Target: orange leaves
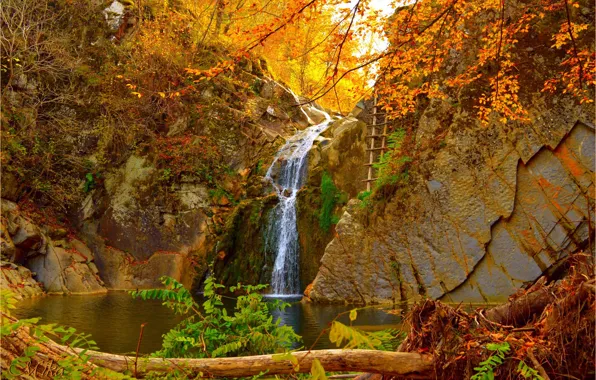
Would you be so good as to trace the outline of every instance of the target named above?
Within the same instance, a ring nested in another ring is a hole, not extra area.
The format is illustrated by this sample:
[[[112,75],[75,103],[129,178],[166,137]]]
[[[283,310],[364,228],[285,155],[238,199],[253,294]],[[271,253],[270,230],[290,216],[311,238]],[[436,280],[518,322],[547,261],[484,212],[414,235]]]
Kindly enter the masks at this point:
[[[552,22],[561,27],[552,34],[552,48],[566,49],[566,57],[560,63],[556,78],[546,78],[542,91],[570,94],[580,103],[591,102],[596,73],[593,44],[572,51],[573,39],[579,40],[592,26],[578,18],[575,22],[566,22],[564,2],[557,0],[534,0],[536,4],[523,4],[493,0],[452,1],[448,0],[424,1],[416,1],[415,7],[406,7],[396,12],[385,28],[392,50],[383,53],[379,60],[381,76],[377,88],[381,94],[391,117],[398,117],[415,111],[417,98],[444,99],[455,96],[463,90],[472,91],[478,118],[485,125],[494,122],[506,123],[510,121],[529,122],[528,113],[519,94],[525,69],[534,65],[520,59],[534,49],[531,34],[544,40],[545,31],[552,30]],[[568,1],[570,8],[581,8],[578,1]]]

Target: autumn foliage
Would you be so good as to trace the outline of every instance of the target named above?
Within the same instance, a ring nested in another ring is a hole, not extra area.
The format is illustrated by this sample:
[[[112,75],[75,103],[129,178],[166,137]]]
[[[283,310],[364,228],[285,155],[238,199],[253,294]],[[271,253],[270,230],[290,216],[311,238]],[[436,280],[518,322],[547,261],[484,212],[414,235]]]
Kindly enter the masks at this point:
[[[348,114],[359,99],[372,97],[373,85],[387,118],[406,131],[401,148],[384,156],[393,172],[403,170],[404,155],[411,158],[409,124],[422,103],[438,99],[466,110],[484,127],[532,122],[528,93],[561,94],[580,104],[593,103],[595,78],[594,39],[594,4],[586,0],[443,0],[387,1],[389,12],[381,12],[372,0],[299,0],[295,1],[243,0],[127,0],[124,21],[117,31],[107,29],[101,7],[84,0],[35,1],[31,0],[11,0],[3,3],[2,45],[3,147],[2,164],[33,192],[56,202],[77,202],[76,189],[86,172],[94,172],[122,162],[129,152],[165,135],[171,126],[189,118],[193,135],[203,136],[207,129],[226,130],[225,120],[219,119],[218,108],[241,109],[248,99],[251,83],[242,75],[248,65],[260,64],[259,75],[271,76],[300,95],[316,101],[326,107]],[[215,87],[228,89],[228,93],[206,102],[203,95]],[[96,144],[98,151],[94,160],[81,160],[90,152],[82,148]]]

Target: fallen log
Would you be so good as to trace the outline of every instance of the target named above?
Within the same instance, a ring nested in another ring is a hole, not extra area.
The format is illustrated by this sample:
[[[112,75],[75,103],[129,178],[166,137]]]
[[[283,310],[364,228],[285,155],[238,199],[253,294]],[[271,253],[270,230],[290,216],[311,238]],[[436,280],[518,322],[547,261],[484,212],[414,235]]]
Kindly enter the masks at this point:
[[[170,359],[158,358],[138,358],[95,351],[85,351],[88,365],[100,367],[122,373],[127,372],[142,377],[150,372],[168,372],[179,371],[189,376],[202,372],[203,376],[224,377],[248,377],[265,372],[269,375],[301,373],[309,373],[314,360],[318,359],[326,371],[352,371],[377,373],[387,375],[404,375],[429,374],[433,366],[432,356],[415,353],[406,353],[369,350],[351,350],[333,349],[329,350],[301,351],[292,353],[299,363],[299,367],[295,368],[289,360],[277,360],[271,355],[219,358],[196,359],[174,358]],[[27,328],[23,327],[2,338],[1,367],[6,370],[14,358],[21,356],[26,348],[32,345],[40,347],[39,351],[32,359],[32,363],[25,369],[26,373],[41,379],[50,378],[59,371],[58,361],[68,355],[79,355],[83,350],[66,347],[51,340],[41,342],[31,337]],[[3,314],[4,318],[15,320]]]
[[[549,287],[543,287],[535,291],[524,295],[505,304],[494,307],[486,311],[485,316],[489,321],[504,325],[516,327],[525,326],[533,317],[542,313],[546,306],[552,303],[555,299]]]
[[[139,358],[137,365],[137,374],[141,375],[152,371],[159,372],[168,372],[180,370],[188,374],[197,374],[201,371],[204,376],[239,377],[253,376],[265,372],[269,375],[301,373],[306,373],[310,372],[314,359],[318,359],[327,372],[346,371],[353,371],[377,373],[388,375],[407,375],[428,373],[433,367],[433,362],[431,356],[414,353],[405,353],[369,350],[352,350],[332,349],[330,350],[302,351],[291,353],[299,362],[299,368],[295,368],[289,360],[275,360],[272,355],[264,355],[240,357],[197,359],[187,359]],[[135,358],[87,350],[86,354],[92,364],[119,372],[130,371],[134,373],[135,369]]]

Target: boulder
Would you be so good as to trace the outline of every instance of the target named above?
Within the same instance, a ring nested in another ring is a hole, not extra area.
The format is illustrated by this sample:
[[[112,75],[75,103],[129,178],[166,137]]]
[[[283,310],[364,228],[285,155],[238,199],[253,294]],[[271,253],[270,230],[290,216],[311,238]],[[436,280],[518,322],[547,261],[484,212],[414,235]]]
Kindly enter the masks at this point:
[[[39,283],[38,283],[33,279],[31,271],[25,267],[4,261],[0,262],[0,280],[3,288],[8,288],[14,294],[15,298],[20,299],[40,296],[44,294],[44,292]]]
[[[4,223],[0,223],[0,253],[2,257],[2,260],[9,261],[14,261],[14,257],[16,253],[16,248],[9,233],[7,228]]]
[[[80,262],[80,252],[73,250],[69,250],[49,244],[46,255],[38,255],[27,260],[27,266],[36,273],[37,280],[42,283],[47,293],[52,294],[66,294],[103,293],[107,291],[101,280],[86,263]],[[75,243],[84,251],[88,251],[88,248],[81,246],[82,242]]]
[[[12,237],[13,242],[16,247],[21,250],[26,251],[36,251],[41,249],[43,240],[42,234],[39,228],[29,220],[20,216],[16,219],[18,226],[16,233]]]

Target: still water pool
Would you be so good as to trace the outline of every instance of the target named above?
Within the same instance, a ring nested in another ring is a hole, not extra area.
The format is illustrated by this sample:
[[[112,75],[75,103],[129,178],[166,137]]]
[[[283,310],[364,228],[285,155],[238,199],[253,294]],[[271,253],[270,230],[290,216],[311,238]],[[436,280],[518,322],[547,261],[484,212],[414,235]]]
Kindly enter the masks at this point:
[[[102,351],[113,353],[130,353],[135,351],[141,323],[146,323],[140,353],[149,353],[158,350],[161,345],[162,335],[177,324],[182,319],[162,305],[160,301],[133,299],[127,292],[111,291],[106,294],[77,296],[50,296],[34,299],[23,300],[18,304],[14,314],[18,318],[42,317],[41,323],[55,323],[76,328],[80,332],[90,333]],[[276,317],[280,317],[283,324],[292,326],[297,333],[303,337],[305,347],[310,347],[316,340],[322,330],[340,313],[352,309],[348,306],[328,305],[317,305],[289,300],[283,300],[292,304],[285,311],[276,313]],[[400,317],[377,309],[367,308],[359,311],[357,320],[353,324],[367,331],[377,330],[390,327],[399,327]],[[315,345],[315,349],[333,348],[326,333]],[[225,300],[227,311],[233,311],[234,300]],[[344,323],[348,324],[348,315],[343,315],[339,320]]]

